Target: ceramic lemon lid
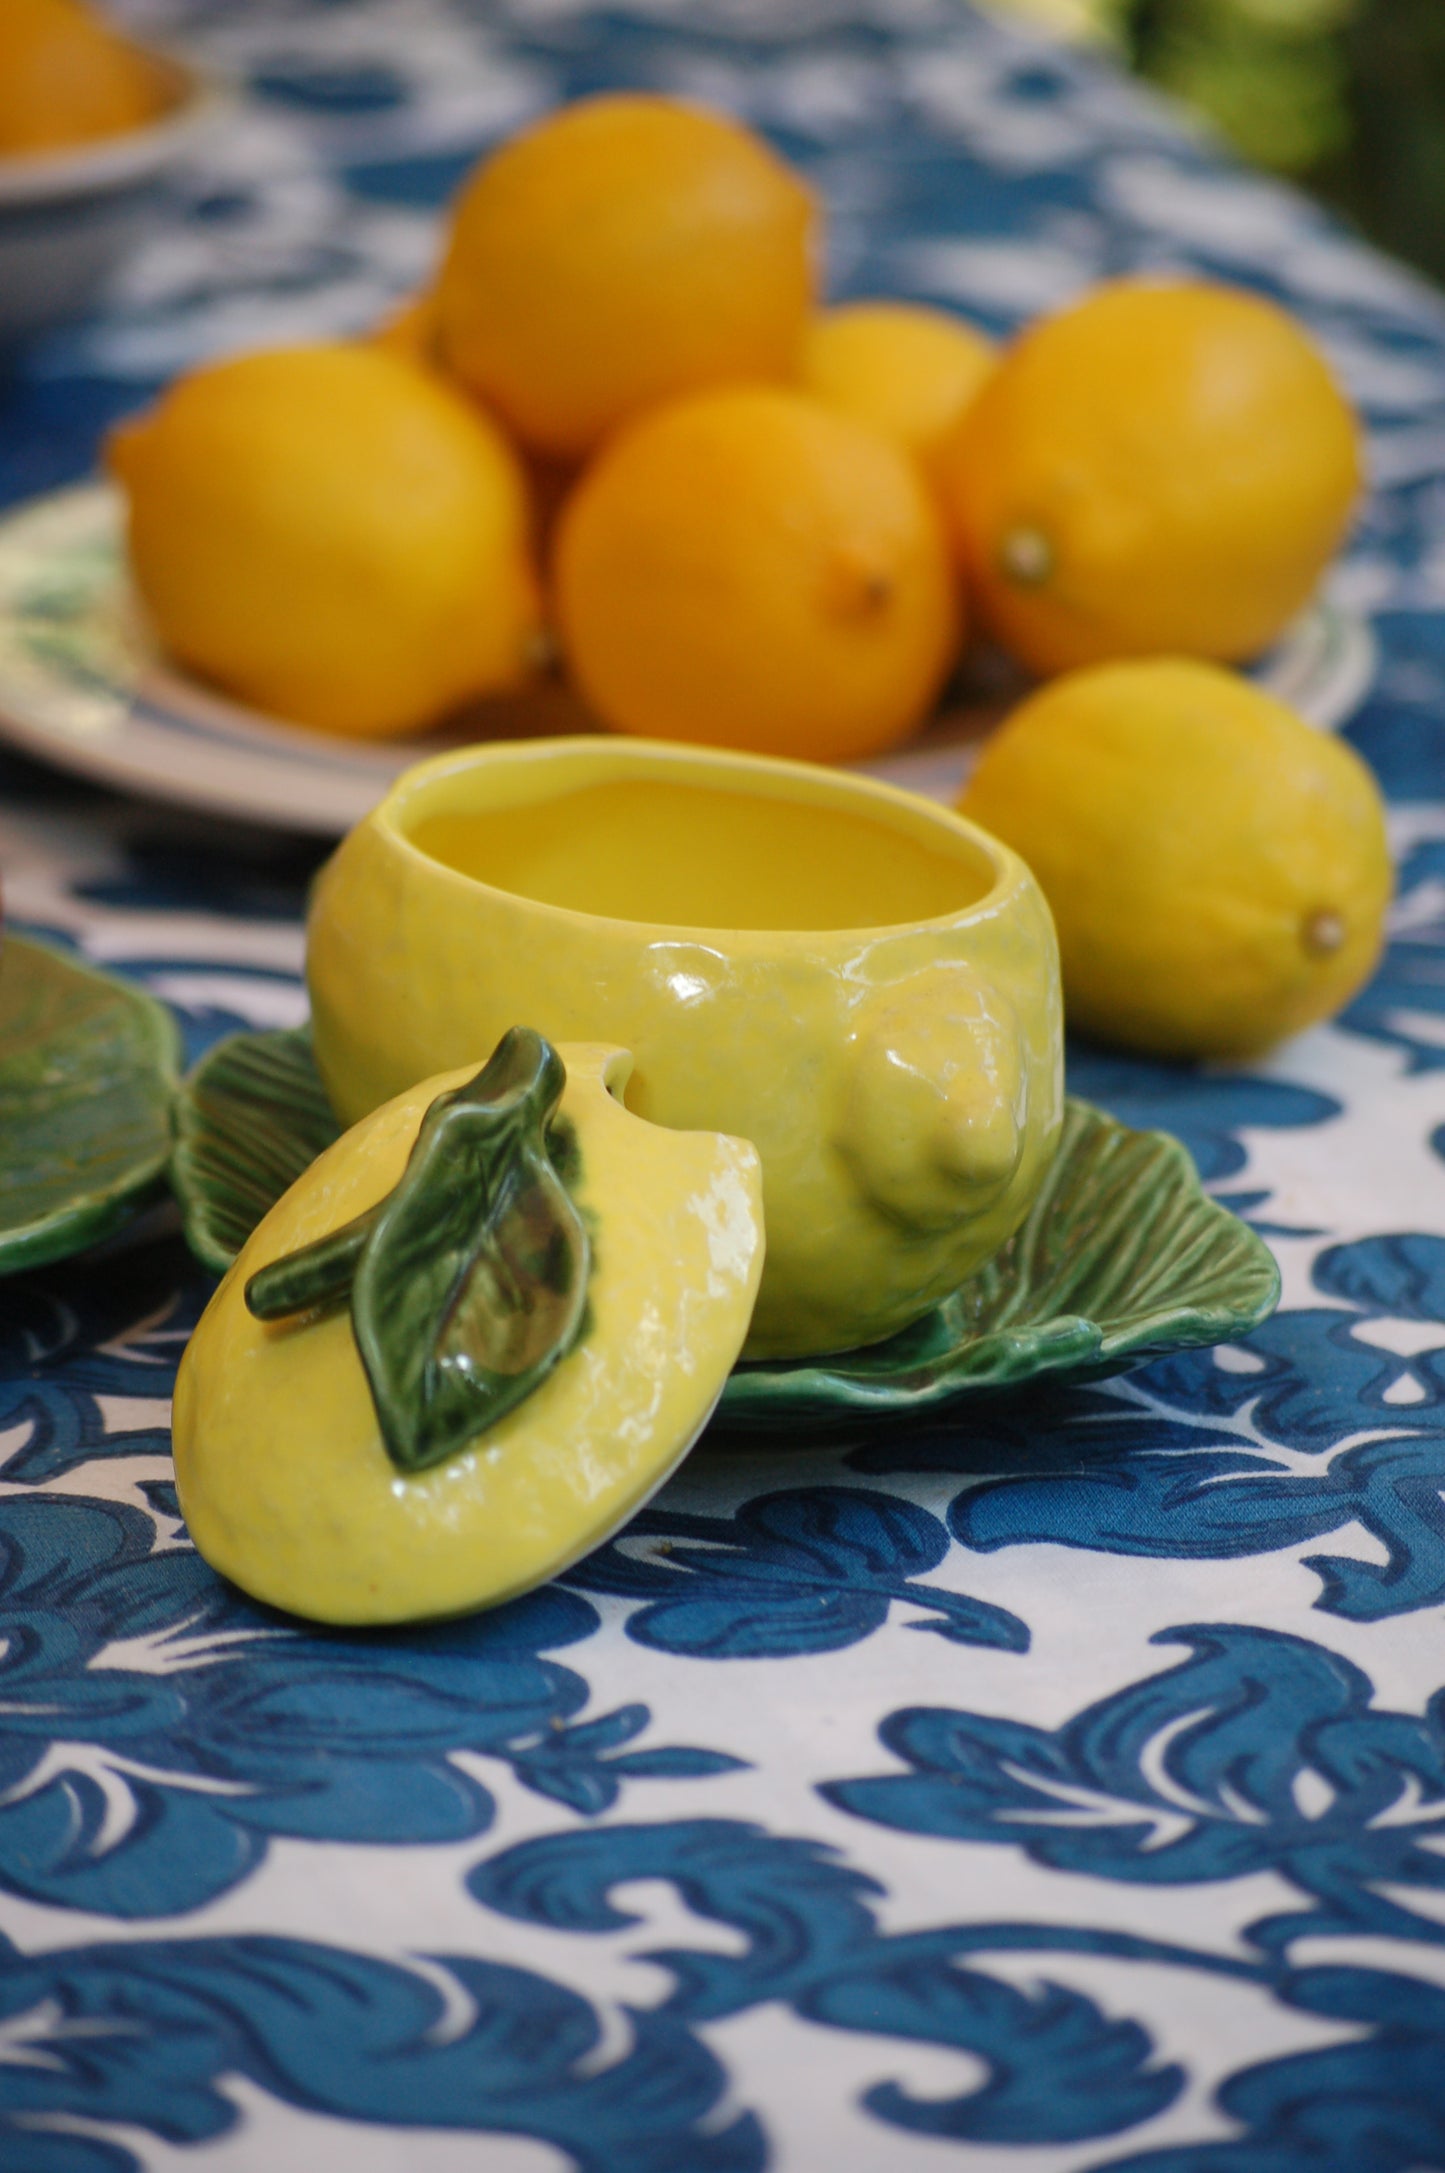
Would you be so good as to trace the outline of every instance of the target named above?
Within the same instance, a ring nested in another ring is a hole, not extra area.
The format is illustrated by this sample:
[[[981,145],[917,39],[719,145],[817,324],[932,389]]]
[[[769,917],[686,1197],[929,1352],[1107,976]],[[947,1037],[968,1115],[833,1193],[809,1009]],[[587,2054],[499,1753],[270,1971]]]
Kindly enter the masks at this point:
[[[181,1365],[173,1420],[180,1504],[200,1552],[254,1596],[322,1621],[378,1624],[493,1605],[548,1578],[612,1533],[665,1480],[705,1425],[746,1336],[763,1261],[760,1168],[752,1146],[720,1134],[669,1132],[633,1116],[620,1100],[632,1059],[614,1048],[548,1042],[518,1028],[483,1067],[430,1079],[371,1114],[325,1152],[262,1219],[207,1309]]]

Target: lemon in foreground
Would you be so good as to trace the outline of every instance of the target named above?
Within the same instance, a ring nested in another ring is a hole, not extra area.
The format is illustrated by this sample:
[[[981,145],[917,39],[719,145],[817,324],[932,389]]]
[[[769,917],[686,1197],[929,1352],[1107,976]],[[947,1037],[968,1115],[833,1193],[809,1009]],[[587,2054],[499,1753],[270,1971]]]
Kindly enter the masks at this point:
[[[174,103],[180,86],[177,72],[118,33],[95,11],[76,0],[4,0],[0,8],[0,155],[39,154],[108,137],[154,122]]]
[[[809,327],[801,371],[803,385],[818,397],[896,440],[930,466],[996,365],[997,355],[992,342],[957,316],[918,304],[878,301],[846,304],[818,313]]]
[[[814,200],[804,184],[759,138],[727,117],[657,97],[620,94],[579,101],[512,139],[482,165],[458,202],[437,296],[441,352],[450,369],[494,408],[530,448],[566,458],[583,454],[621,420],[674,395],[728,379],[783,378],[794,371],[813,297]]]
[[[1346,531],[1360,485],[1360,432],[1321,353],[1287,312],[1259,297],[1215,284],[1122,282],[1103,287],[1024,333],[972,404],[941,459],[942,485],[976,596],[993,633],[1030,669],[1040,674],[1129,655],[1190,655],[1239,662],[1261,652],[1307,602]]]
[[[537,624],[536,584],[528,560],[526,491],[517,461],[498,431],[460,394],[417,365],[377,347],[337,345],[261,352],[204,368],[174,385],[152,412],[113,434],[109,458],[127,496],[130,568],[162,641],[180,661],[262,709],[326,730],[375,737],[420,730],[464,699],[513,684],[523,676]]]
[[[989,741],[961,804],[963,812],[1015,848],[1032,866],[1053,911],[1059,936],[1067,1017],[1071,1026],[1126,1047],[1172,1057],[1247,1056],[1338,1011],[1367,979],[1379,953],[1392,880],[1382,801],[1371,773],[1349,747],[1221,667],[1190,661],[1149,661],[1094,667],[1061,677],[1023,703]]]
[[[898,742],[926,715],[955,652],[959,619],[945,536],[915,464],[896,445],[803,395],[767,388],[736,388],[697,396],[651,414],[609,445],[562,510],[553,568],[563,653],[584,697],[603,721],[621,732],[824,760],[858,758]]]

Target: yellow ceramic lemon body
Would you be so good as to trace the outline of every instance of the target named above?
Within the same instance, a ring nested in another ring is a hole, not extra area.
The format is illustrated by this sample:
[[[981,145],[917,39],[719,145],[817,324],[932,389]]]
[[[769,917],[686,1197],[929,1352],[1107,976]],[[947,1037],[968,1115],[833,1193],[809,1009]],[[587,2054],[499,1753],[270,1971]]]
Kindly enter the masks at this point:
[[[539,612],[524,475],[503,436],[466,398],[434,372],[382,346],[356,343],[255,352],[208,365],[173,384],[152,412],[114,432],[108,452],[127,499],[129,567],[163,642],[178,659],[250,702],[294,721],[341,733],[372,737],[420,730],[464,699],[514,685],[525,677]]]
[[[173,1424],[177,1485],[188,1528],[205,1559],[257,1598],[323,1622],[375,1625],[493,1606],[548,1579],[618,1527],[667,1477],[705,1424],[743,1341],[762,1259],[758,1158],[744,1141],[661,1131],[643,1124],[617,1101],[629,1060],[615,1048],[561,1047],[568,1080],[561,1105],[581,1152],[575,1196],[593,1236],[588,1319],[580,1340],[531,1396],[467,1448],[421,1473],[402,1475],[386,1455],[347,1309],[265,1325],[245,1307],[245,1283],[260,1267],[328,1233],[382,1199],[399,1180],[426,1108],[470,1071],[424,1081],[342,1136],[266,1215],[211,1301],[185,1353],[177,1380]]]
[[[418,765],[337,851],[314,891],[307,953],[316,1057],[336,1109],[349,1121],[422,1076],[487,1054],[506,1027],[525,1021],[550,1038],[623,1040],[636,1057],[627,1105],[662,1126],[725,1132],[753,1141],[762,1157],[769,1248],[747,1353],[780,1356],[840,1349],[883,1338],[924,1312],[998,1248],[1024,1215],[1054,1150],[1062,1109],[1059,988],[1053,928],[1038,885],[1014,853],[946,810],[873,781],[799,764],[644,742],[573,739],[472,748]]]

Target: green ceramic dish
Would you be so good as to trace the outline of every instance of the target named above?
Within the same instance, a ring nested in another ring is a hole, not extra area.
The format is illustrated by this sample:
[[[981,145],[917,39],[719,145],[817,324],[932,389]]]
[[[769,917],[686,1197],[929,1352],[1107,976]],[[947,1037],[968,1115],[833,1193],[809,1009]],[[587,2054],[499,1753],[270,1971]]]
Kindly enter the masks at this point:
[[[878,1346],[821,1360],[764,1362],[737,1367],[726,1386],[715,1423],[729,1432],[823,1433],[904,1417],[941,1415],[965,1400],[1042,1378],[1098,1378],[1175,1347],[1213,1344],[1245,1334],[1270,1314],[1279,1298],[1279,1271],[1259,1236],[1205,1194],[1185,1149],[1167,1134],[1134,1132],[1084,1102],[1072,1100],[1056,1164],[1023,1227],[991,1264],[921,1322]],[[213,1272],[224,1272],[266,1209],[337,1134],[303,1031],[236,1036],[217,1045],[184,1083],[179,1099],[173,1180],[193,1250]]]
[[[171,1148],[170,1105],[177,1086],[179,1038],[169,1011],[145,993],[39,943],[8,933],[0,957],[0,1275],[54,1262],[110,1235],[159,1190]]]

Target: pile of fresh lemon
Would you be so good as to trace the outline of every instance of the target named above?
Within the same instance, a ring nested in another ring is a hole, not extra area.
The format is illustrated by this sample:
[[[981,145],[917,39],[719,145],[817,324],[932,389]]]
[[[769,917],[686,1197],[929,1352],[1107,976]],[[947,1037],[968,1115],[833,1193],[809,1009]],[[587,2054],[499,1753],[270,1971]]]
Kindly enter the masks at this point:
[[[1032,327],[1004,352],[949,314],[895,302],[819,307],[820,216],[810,189],[760,139],[724,116],[652,96],[583,100],[512,138],[477,169],[454,206],[439,277],[371,340],[246,356],[197,371],[113,439],[112,464],[127,493],[132,572],[163,640],[188,666],[268,710],[339,733],[410,734],[474,697],[526,683],[555,658],[592,717],[614,730],[826,760],[862,759],[898,744],[928,717],[971,629],[986,633],[1049,684],[995,735],[965,804],[1034,862],[1058,917],[1072,1015],[1097,1033],[1171,1054],[1248,1052],[1339,1007],[1374,960],[1390,881],[1379,795],[1357,758],[1220,668],[1260,653],[1307,602],[1345,534],[1360,487],[1360,430],[1323,357],[1285,311],[1254,294],[1204,282],[1117,281]]]

